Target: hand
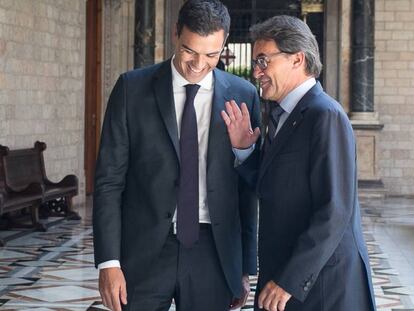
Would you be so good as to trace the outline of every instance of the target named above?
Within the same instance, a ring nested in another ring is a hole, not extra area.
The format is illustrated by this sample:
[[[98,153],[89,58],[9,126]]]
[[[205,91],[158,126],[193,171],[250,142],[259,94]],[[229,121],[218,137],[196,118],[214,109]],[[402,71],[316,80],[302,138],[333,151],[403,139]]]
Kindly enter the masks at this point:
[[[226,111],[223,110],[221,113],[223,119],[227,127],[231,143],[233,148],[242,149],[248,148],[254,144],[257,140],[260,135],[260,130],[258,127],[252,130],[250,120],[250,115],[247,107],[245,103],[241,103],[241,110],[233,99],[232,101],[225,103],[226,107]]]
[[[104,306],[114,311],[121,311],[121,302],[125,305],[127,304],[127,300],[126,283],[122,270],[117,267],[115,268],[104,268],[99,271],[99,289],[101,297],[103,301]]]
[[[249,277],[248,275],[244,275],[242,278],[242,296],[239,298],[235,298],[232,302],[230,306],[230,310],[232,310],[243,307],[246,303],[250,292],[250,288]]]
[[[269,281],[260,293],[258,300],[258,304],[260,309],[264,309],[270,311],[285,311],[286,304],[291,297],[291,295],[282,288],[278,286],[275,282]]]

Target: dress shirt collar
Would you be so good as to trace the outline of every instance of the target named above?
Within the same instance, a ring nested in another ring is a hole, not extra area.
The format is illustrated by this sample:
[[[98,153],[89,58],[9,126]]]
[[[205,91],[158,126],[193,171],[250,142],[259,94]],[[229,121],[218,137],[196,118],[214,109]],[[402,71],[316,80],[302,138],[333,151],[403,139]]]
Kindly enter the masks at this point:
[[[293,90],[281,101],[280,105],[284,110],[286,112],[290,114],[302,98],[316,83],[315,77],[311,77],[313,78],[308,79],[298,86]]]
[[[173,88],[179,87],[183,87],[188,84],[193,84],[186,80],[177,70],[173,62],[173,61],[175,57],[174,55],[171,60],[172,76]],[[208,91],[212,90],[213,86],[213,72],[211,71],[201,80],[196,84],[200,85],[200,89],[203,89]]]

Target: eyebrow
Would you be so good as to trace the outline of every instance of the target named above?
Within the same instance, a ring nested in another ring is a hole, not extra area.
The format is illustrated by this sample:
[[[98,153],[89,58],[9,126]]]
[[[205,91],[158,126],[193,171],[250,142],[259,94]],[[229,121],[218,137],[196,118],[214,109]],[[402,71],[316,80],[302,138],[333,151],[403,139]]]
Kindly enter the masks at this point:
[[[265,53],[261,53],[257,55],[256,58],[256,59],[262,57],[268,57]]]
[[[184,44],[182,44],[182,47],[185,49],[197,54],[201,54],[197,52],[192,49],[186,45]],[[217,51],[215,51],[204,54],[206,55],[212,55],[221,53],[221,50]]]

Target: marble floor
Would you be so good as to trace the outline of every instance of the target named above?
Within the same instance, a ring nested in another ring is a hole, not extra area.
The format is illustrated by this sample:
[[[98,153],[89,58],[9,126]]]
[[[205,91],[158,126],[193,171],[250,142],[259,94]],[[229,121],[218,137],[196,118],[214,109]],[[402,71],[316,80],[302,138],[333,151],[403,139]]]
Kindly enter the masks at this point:
[[[6,247],[0,247],[0,310],[103,310],[97,287],[97,278],[98,274],[93,265],[92,231],[90,213],[90,203],[79,209],[83,221],[70,221],[59,219],[49,219],[53,224],[47,232],[9,231],[0,231],[0,237],[8,240]],[[378,311],[414,311],[414,199],[390,198],[385,200],[366,200],[362,202],[362,213],[365,237],[368,245]],[[251,279],[252,292],[249,301],[243,310],[253,310],[252,303],[256,279]]]

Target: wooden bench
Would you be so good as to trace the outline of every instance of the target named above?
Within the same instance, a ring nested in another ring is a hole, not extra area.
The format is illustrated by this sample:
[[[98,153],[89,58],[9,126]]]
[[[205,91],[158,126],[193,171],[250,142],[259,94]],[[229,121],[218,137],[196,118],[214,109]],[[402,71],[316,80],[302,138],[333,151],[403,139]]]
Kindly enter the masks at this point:
[[[43,152],[46,148],[46,144],[38,141],[34,144],[34,148],[11,150],[8,147],[0,145],[0,215],[21,209],[30,208],[32,216],[33,226],[39,229],[46,229],[39,222],[39,208],[41,204],[46,204],[52,200],[63,198],[66,205],[63,216],[69,217],[73,219],[80,219],[79,215],[72,210],[72,197],[78,194],[78,178],[74,175],[68,175],[57,183],[51,182],[46,175],[44,163]]]

